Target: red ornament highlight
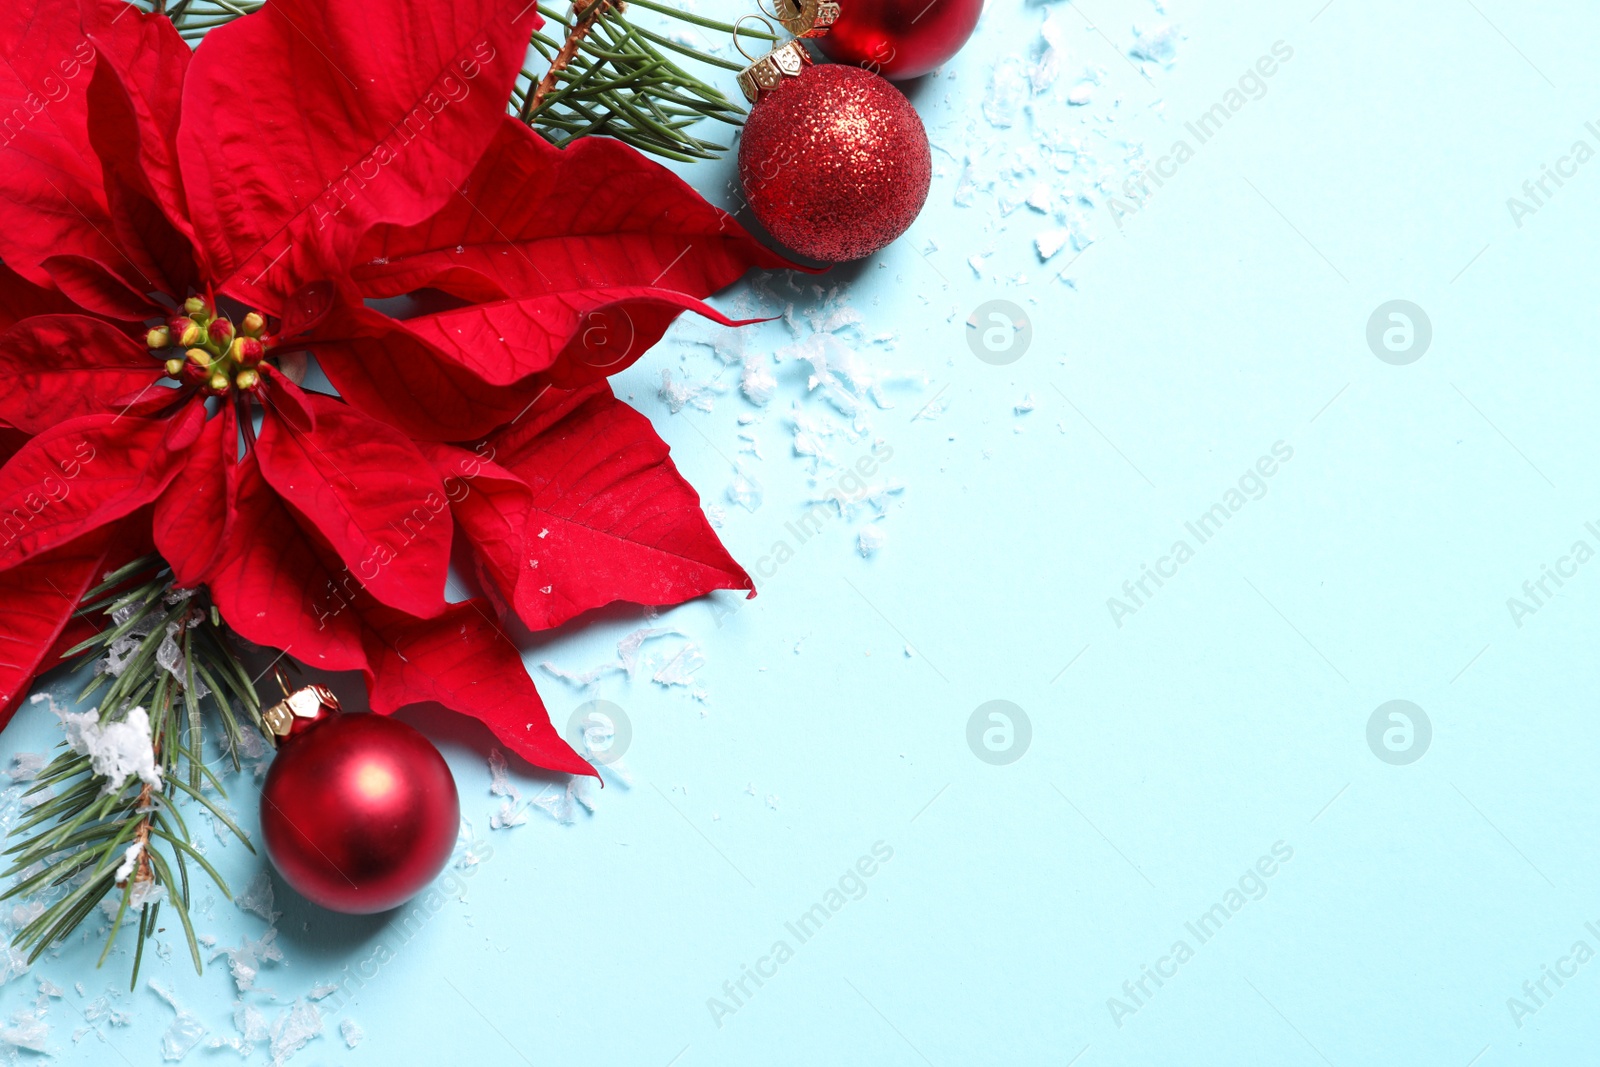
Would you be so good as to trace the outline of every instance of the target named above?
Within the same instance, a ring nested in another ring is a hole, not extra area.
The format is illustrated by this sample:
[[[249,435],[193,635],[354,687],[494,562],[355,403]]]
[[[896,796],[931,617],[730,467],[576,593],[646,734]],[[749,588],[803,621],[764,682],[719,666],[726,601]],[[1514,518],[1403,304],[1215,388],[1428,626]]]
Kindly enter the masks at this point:
[[[805,65],[761,92],[746,121],[739,146],[739,169],[745,192],[755,216],[780,243],[811,258],[835,263],[862,258],[887,246],[910,226],[926,201],[931,180],[931,152],[926,132],[914,108],[898,90],[876,75],[857,67]]]
[[[441,754],[423,735],[401,721],[374,714],[340,714],[331,694],[316,686],[295,692],[268,713],[268,723],[279,737],[279,749],[263,784],[260,817],[262,838],[269,859],[288,884],[312,902],[334,911],[358,915],[386,911],[413,897],[440,873],[453,851],[460,823],[459,798],[451,772]]]
[[[892,80],[906,80],[929,73],[955,55],[972,35],[982,10],[983,0],[849,0],[840,4],[840,12],[827,35],[817,41],[824,54],[834,61],[864,67]]]

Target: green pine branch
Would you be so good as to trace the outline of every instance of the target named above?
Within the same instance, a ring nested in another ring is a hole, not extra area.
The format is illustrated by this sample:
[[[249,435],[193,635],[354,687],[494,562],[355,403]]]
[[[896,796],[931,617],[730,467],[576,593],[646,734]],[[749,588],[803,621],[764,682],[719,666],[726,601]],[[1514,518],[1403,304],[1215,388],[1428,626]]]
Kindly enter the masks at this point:
[[[104,963],[123,926],[137,913],[138,929],[130,988],[136,983],[146,940],[155,933],[163,904],[178,914],[197,973],[203,964],[191,921],[191,866],[199,868],[231,899],[226,882],[194,844],[179,802],[198,803],[254,852],[246,834],[205,794],[208,787],[223,796],[221,783],[203,760],[208,710],[218,721],[235,770],[245,728],[270,740],[255,689],[217,613],[201,591],[175,591],[171,572],[156,556],[147,556],[109,575],[83,598],[76,617],[110,622],[62,658],[98,666],[79,698],[81,702],[99,694],[98,723],[125,722],[135,707],[144,709],[149,719],[152,750],[161,773],[159,787],[134,775],[118,785],[93,768],[91,755],[67,746],[40,773],[25,796],[41,798],[13,828],[1,879],[18,879],[0,898],[39,898],[44,910],[16,934],[13,944],[29,953],[30,964],[52,945],[63,941],[113,893],[121,897],[99,962]],[[177,649],[176,661],[161,651],[169,636]]]
[[[511,111],[558,147],[585,135],[609,135],[647,153],[680,161],[716,158],[727,146],[691,133],[689,129],[708,117],[731,127],[741,125],[745,110],[693,71],[694,65],[738,72],[743,65],[690,46],[633,21],[626,12],[631,7],[717,35],[768,45],[778,39],[772,32],[724,23],[650,0],[576,0],[566,12],[541,3],[538,9],[546,22],[531,38],[531,52],[543,62],[523,69],[512,92]],[[141,9],[167,14],[184,39],[194,43],[214,28],[260,8],[263,0],[134,0]]]

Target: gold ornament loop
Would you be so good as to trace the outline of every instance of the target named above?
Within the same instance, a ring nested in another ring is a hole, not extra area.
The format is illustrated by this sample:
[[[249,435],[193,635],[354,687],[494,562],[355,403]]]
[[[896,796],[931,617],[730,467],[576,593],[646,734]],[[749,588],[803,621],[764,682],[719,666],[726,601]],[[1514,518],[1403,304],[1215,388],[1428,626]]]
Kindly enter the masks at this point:
[[[314,719],[318,717],[324,705],[335,712],[340,707],[337,697],[326,687],[314,684],[306,686],[286,695],[284,699],[261,712],[263,721],[276,737],[282,738],[288,736],[292,729],[296,718]]]
[[[773,7],[770,13],[788,32],[801,39],[822,37],[828,34],[840,14],[840,4],[834,0],[772,0]],[[758,0],[758,7],[765,12],[764,0]]]
[[[796,77],[813,62],[809,53],[798,40],[790,40],[767,54],[740,72],[736,79],[747,100],[753,105],[759,101],[762,95],[776,89],[786,77]]]
[[[764,24],[770,36],[773,31],[772,24],[766,19],[758,15],[747,14],[742,16],[733,24],[733,42],[736,50],[749,62],[753,64],[761,61],[744,51],[740,38],[739,27],[746,19],[753,19]]]

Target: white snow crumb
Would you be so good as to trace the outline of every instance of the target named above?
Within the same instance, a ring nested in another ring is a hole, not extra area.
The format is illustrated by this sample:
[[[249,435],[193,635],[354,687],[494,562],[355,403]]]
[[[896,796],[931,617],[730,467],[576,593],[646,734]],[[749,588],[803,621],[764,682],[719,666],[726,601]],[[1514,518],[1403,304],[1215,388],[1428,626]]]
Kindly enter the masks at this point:
[[[34,1052],[49,1054],[46,1043],[51,1028],[45,1020],[45,1009],[37,1008],[32,1011],[21,1010],[13,1013],[9,1026],[0,1026],[0,1043],[13,1049],[23,1049]]]
[[[364,1031],[354,1020],[347,1018],[341,1021],[340,1028],[341,1035],[349,1049],[354,1049],[364,1037]]]
[[[1175,61],[1178,42],[1183,39],[1180,31],[1170,22],[1161,22],[1142,30],[1134,27],[1135,40],[1128,53],[1136,58],[1158,63],[1165,67],[1171,67]]]
[[[93,1023],[103,1018],[110,1026],[126,1027],[132,1024],[132,1014],[115,1009],[111,1005],[110,996],[121,996],[116,991],[107,996],[102,996],[87,1004],[83,1010],[84,1020]]]
[[[175,997],[172,992],[161,985],[153,978],[147,982],[149,988],[169,1004],[176,1016],[162,1036],[162,1055],[164,1060],[171,1062],[182,1060],[200,1041],[208,1031],[199,1018],[185,1008]]]
[[[262,918],[271,926],[282,914],[274,908],[275,900],[272,878],[267,871],[261,870],[252,880],[244,890],[236,897],[235,902],[240,909],[254,914]]]
[[[906,658],[915,658],[916,654],[914,649],[911,645],[907,644],[904,647],[904,654]]]
[[[706,664],[706,659],[699,647],[692,642],[687,642],[672,659],[653,675],[652,680],[658,684],[668,687],[676,685],[688,687],[694,684],[693,674]]]
[[[137,880],[132,883],[132,890],[129,896],[129,908],[130,912],[149,904],[159,903],[167,898],[166,888],[158,884],[153,879]]]
[[[1076,85],[1068,92],[1067,101],[1071,106],[1083,106],[1090,103],[1095,85],[1091,82],[1085,81]]]
[[[212,954],[212,961],[223,954],[229,958],[229,968],[239,992],[243,993],[252,989],[262,964],[269,962],[281,962],[283,958],[282,952],[276,943],[278,932],[277,927],[269,927],[258,940],[243,938],[239,948],[223,948]]]
[[[727,498],[752,513],[759,509],[763,501],[764,493],[761,484],[753,478],[741,467],[736,467],[733,479],[727,490]]]
[[[241,759],[255,762],[254,772],[259,776],[265,773],[267,766],[267,759],[272,751],[260,733],[253,729],[239,731],[237,747],[237,753]]]
[[[150,634],[158,616],[153,614],[134,623],[126,634],[111,643],[98,667],[99,672],[120,676]],[[188,681],[188,667],[176,637],[186,628],[191,629],[200,623],[201,617],[197,615],[191,618],[185,626],[176,621],[168,623],[155,655],[156,663],[168,672],[184,687]],[[136,618],[137,605],[126,605],[112,612],[113,621],[118,627]],[[194,590],[172,590],[162,599],[170,606],[193,597]],[[199,697],[209,696],[209,689],[196,680],[194,692]]]
[[[1034,61],[1028,73],[1030,88],[1035,95],[1042,93],[1052,85],[1059,75],[1064,58],[1068,50],[1066,39],[1067,28],[1064,17],[1060,17],[1058,11],[1052,10],[1047,16],[1041,28],[1041,37],[1034,42],[1032,50]]]
[[[636,672],[641,661],[641,655],[644,644],[648,641],[671,636],[686,637],[681,631],[673,628],[642,628],[631,632],[618,643],[618,661],[623,670],[631,676]]]
[[[1009,128],[1017,122],[1032,88],[1026,75],[1023,62],[1018,56],[1008,56],[1000,60],[996,65],[981,105],[982,113],[989,124],[997,128]]]
[[[528,803],[543,810],[558,822],[564,825],[571,824],[575,819],[574,790],[570,784],[564,788],[549,786],[543,787],[540,792],[531,799]]]
[[[695,383],[687,381],[680,384],[673,381],[671,369],[663,368],[662,373],[662,383],[657,391],[657,395],[668,407],[671,413],[677,414],[687,405],[709,413],[713,410],[713,397],[725,390],[715,383]]]
[[[740,389],[747,400],[758,406],[764,406],[769,402],[777,387],[777,382],[771,370],[759,355],[752,353],[745,356],[740,379]]]
[[[125,850],[121,861],[114,874],[114,881],[119,884],[125,883],[137,868],[138,862],[144,851],[144,843],[136,841],[128,846]]]
[[[876,524],[870,524],[861,529],[858,535],[857,546],[860,555],[865,558],[870,557],[874,554],[887,542],[888,536],[881,526]]]
[[[527,820],[525,806],[519,807],[511,798],[502,801],[498,809],[491,813],[489,821],[491,829],[498,830],[526,824]]]
[[[38,980],[39,992],[42,997],[52,997],[58,999],[64,997],[64,990],[57,986],[52,982],[47,979],[39,978]]]
[[[80,713],[60,713],[68,745],[76,752],[89,756],[93,772],[108,778],[101,794],[108,795],[118,792],[131,777],[137,776],[142,783],[156,790],[162,787],[161,771],[153,751],[149,718],[144,707],[135,707],[128,712],[125,719],[100,723],[97,710]]]
[[[707,504],[704,508],[705,513],[708,521],[713,528],[723,528],[726,516],[725,510],[719,504]]]
[[[768,808],[772,810],[778,810],[780,803],[780,798],[774,794],[768,794],[765,798],[765,802]]]
[[[477,866],[487,857],[480,855],[475,845],[484,844],[476,838],[471,822],[463,817],[461,826],[458,832],[458,847],[460,851],[455,861],[455,866],[459,869],[465,870]]]
[[[488,764],[491,774],[490,794],[496,796],[507,796],[515,798],[521,795],[515,786],[510,783],[508,775],[508,764],[501,751],[497,748],[492,748],[488,758]]]
[[[1036,404],[1032,392],[1028,391],[1023,398],[1014,405],[1014,413],[1018,415],[1023,415],[1035,410]]]
[[[244,1057],[249,1058],[257,1045],[270,1039],[270,1028],[263,1014],[254,1006],[240,1000],[235,1002],[233,1016],[234,1026],[238,1032],[237,1036],[215,1039],[210,1043],[211,1047],[219,1047],[225,1044],[231,1046]]]
[[[1036,235],[1034,243],[1037,256],[1042,263],[1051,259],[1072,240],[1072,233],[1069,229],[1054,228],[1043,231]]]
[[[47,763],[44,753],[26,752],[18,752],[13,757],[11,768],[6,774],[13,782],[21,782],[34,780]]]
[[[491,774],[490,795],[504,798],[497,811],[490,814],[490,829],[498,830],[526,824],[525,810],[520,804],[520,791],[509,779],[507,761],[499,749],[491,749],[488,761]]]
[[[275,1019],[271,1027],[270,1050],[274,1067],[278,1067],[314,1039],[322,1036],[323,1024],[321,1013],[315,1005],[297,1000],[294,1005]]]
[[[312,988],[306,995],[308,1000],[320,1001],[336,992],[340,989],[339,985],[331,983],[322,983]]]
[[[751,796],[756,796],[757,792],[754,786],[753,781],[747,785],[745,792]]]

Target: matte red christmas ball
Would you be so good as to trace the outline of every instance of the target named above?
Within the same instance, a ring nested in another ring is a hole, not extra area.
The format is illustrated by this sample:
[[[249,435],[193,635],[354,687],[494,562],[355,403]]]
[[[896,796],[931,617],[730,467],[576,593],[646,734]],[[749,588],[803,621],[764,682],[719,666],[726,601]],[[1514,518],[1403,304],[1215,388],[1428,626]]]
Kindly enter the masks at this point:
[[[955,55],[972,35],[982,10],[984,0],[841,0],[840,12],[827,35],[816,40],[824,53],[834,61],[866,67],[894,80],[905,80],[927,74]]]
[[[279,748],[263,784],[260,817],[262,838],[269,859],[288,884],[312,902],[334,911],[357,914],[381,912],[396,907],[418,893],[440,873],[453,851],[460,823],[459,799],[453,777],[441,753],[420,733],[401,721],[374,714],[341,714],[328,691],[307,686],[268,712],[268,724],[280,735]],[[271,715],[298,699],[301,705],[280,718],[285,728],[280,732]]]
[[[931,179],[931,153],[926,132],[914,108],[898,90],[878,76],[858,67],[804,64],[794,76],[783,76],[761,92],[745,122],[737,158],[746,196],[758,221],[782,244],[813,259],[836,262],[858,259],[884,248],[911,225],[926,200]]]

